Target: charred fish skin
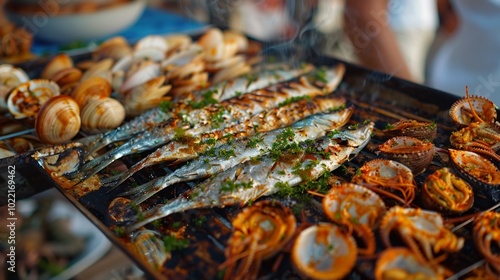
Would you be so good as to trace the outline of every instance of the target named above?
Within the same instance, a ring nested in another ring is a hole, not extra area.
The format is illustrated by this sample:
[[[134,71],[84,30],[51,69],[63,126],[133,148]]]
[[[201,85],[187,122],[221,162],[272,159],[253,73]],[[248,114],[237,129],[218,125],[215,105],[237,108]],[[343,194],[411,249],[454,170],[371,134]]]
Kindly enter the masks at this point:
[[[266,132],[275,129],[290,125],[311,115],[333,109],[345,107],[346,98],[332,97],[318,98],[311,100],[302,100],[267,111],[262,112],[246,121],[228,127],[224,129],[203,134],[198,137],[190,139],[182,139],[179,141],[172,141],[158,149],[140,161],[123,173],[105,180],[106,185],[113,188],[121,184],[136,172],[146,167],[163,162],[170,161],[175,161],[174,164],[187,161],[193,159],[210,150],[214,149],[223,144],[236,138],[247,137],[253,136],[256,133]],[[348,119],[347,114],[352,111],[348,110],[345,115]],[[238,149],[228,149],[229,151]]]
[[[185,115],[180,118],[172,118],[158,127],[146,130],[141,134],[106,154],[90,161],[83,166],[80,172],[70,175],[69,178],[79,178],[83,181],[100,171],[116,160],[126,155],[159,147],[174,139],[178,129],[182,129],[185,135],[194,137],[211,129],[220,129],[235,123],[243,121],[260,112],[277,107],[281,103],[293,98],[308,96],[313,97],[327,94],[337,87],[341,80],[345,69],[343,64],[336,65],[338,66],[321,71],[321,80],[317,80],[318,73],[307,74],[283,83],[271,86],[231,99],[200,109],[189,112],[189,116]],[[311,78],[313,82],[319,84],[320,88],[313,85],[307,80]]]
[[[274,130],[254,137],[238,139],[230,143],[224,144],[213,150],[213,153],[206,154],[166,176],[137,187],[137,192],[132,198],[132,203],[139,204],[161,190],[176,183],[194,180],[208,177],[228,169],[238,164],[263,155],[268,153],[282,142],[287,141],[299,143],[309,139],[315,139],[324,135],[329,130],[339,128],[347,122],[352,114],[353,108],[347,108],[342,110],[334,112],[313,115],[295,123],[289,127]]]
[[[238,78],[194,92],[192,100],[188,101],[178,101],[173,104],[174,108],[166,108],[161,106],[150,110],[135,118],[114,130],[107,132],[96,137],[91,137],[83,143],[89,148],[89,155],[112,143],[119,141],[128,139],[150,127],[155,126],[175,116],[177,112],[186,111],[193,108],[196,103],[199,107],[203,105],[202,99],[207,97],[207,92],[214,101],[207,101],[207,106],[211,102],[217,102],[236,97],[240,95],[260,89],[270,85],[292,79],[302,74],[310,72],[313,68],[312,65],[300,68],[284,69],[279,69],[264,71],[254,78],[250,77],[242,77]]]
[[[317,152],[327,150],[328,156],[323,154],[320,158],[317,153],[303,152],[295,156],[276,159],[269,155],[237,165],[205,181],[181,196],[166,203],[155,207],[142,213],[140,220],[137,216],[125,217],[133,223],[127,226],[127,230],[131,232],[136,230],[155,220],[165,217],[172,214],[192,209],[208,207],[223,207],[227,205],[244,204],[264,196],[271,195],[279,191],[281,185],[285,184],[292,187],[303,182],[305,178],[293,172],[295,165],[308,170],[308,180],[315,180],[325,172],[330,172],[339,167],[354,154],[358,153],[369,141],[375,124],[371,122],[355,130],[347,130],[337,131],[335,135],[342,135],[351,134],[346,142],[341,144],[328,136],[319,138],[313,145]],[[309,142],[303,142],[306,146],[312,144]]]

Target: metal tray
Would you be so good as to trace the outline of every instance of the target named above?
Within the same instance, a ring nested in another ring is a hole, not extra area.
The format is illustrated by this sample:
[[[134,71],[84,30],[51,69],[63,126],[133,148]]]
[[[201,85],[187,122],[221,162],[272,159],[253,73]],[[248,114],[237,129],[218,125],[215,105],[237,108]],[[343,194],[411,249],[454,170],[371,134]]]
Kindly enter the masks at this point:
[[[58,185],[42,167],[27,154],[0,160],[0,204],[6,205],[7,173],[7,166],[16,165],[17,200],[48,188],[57,188],[70,201],[116,245],[137,262],[138,266],[151,278],[197,279],[215,279],[219,277],[218,265],[224,261],[224,249],[231,232],[231,218],[240,211],[242,207],[228,207],[221,209],[200,209],[172,215],[162,220],[162,231],[176,231],[182,228],[184,238],[189,239],[189,246],[182,250],[173,251],[170,259],[165,263],[162,273],[139,259],[127,244],[127,238],[119,238],[112,229],[114,225],[107,213],[107,207],[121,188],[108,194],[105,190],[94,191],[78,199]],[[386,124],[402,119],[414,119],[424,121],[435,121],[438,125],[438,136],[434,142],[437,147],[449,147],[448,137],[455,128],[448,115],[449,107],[459,98],[449,94],[344,62],[347,70],[336,94],[346,96],[356,109],[350,122],[354,123],[370,120],[376,123],[376,132],[384,128]],[[459,253],[451,254],[445,263],[455,274],[454,279],[465,274],[476,265],[480,265],[482,259],[475,249],[471,238],[470,224],[456,229],[457,234],[466,237],[466,244]],[[316,65],[331,65],[340,61],[335,59],[321,56],[297,46],[286,46],[264,45],[264,61],[281,59],[312,63]],[[288,253],[282,253],[282,260],[277,265],[276,258],[263,262],[260,274],[264,279],[296,279],[300,277],[290,263]],[[345,164],[343,168],[336,170],[332,174],[342,180],[349,180],[358,168],[367,160],[377,157],[373,152],[381,140],[375,135],[370,144],[353,160]],[[162,176],[171,171],[171,167],[166,164],[161,164],[135,174],[133,179],[140,184],[155,177]],[[374,260],[358,260],[357,266],[348,278],[371,279]],[[176,185],[148,200],[150,204],[177,196],[195,183]],[[499,198],[477,197],[473,209],[465,214],[484,210],[497,205]],[[316,202],[306,205],[308,218],[312,221],[325,220]],[[419,187],[427,175],[443,165],[438,161],[433,161],[426,172],[416,177]],[[130,166],[137,161],[136,155],[126,157],[123,162]],[[291,198],[282,202],[288,205],[297,205],[297,199]],[[205,217],[204,222],[198,217]],[[379,251],[383,247],[379,244]]]

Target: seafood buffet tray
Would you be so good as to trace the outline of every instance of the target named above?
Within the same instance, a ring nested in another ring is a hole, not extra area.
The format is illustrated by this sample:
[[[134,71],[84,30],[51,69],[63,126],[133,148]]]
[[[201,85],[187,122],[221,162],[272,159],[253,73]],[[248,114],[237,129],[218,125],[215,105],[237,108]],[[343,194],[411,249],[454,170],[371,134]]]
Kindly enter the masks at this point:
[[[114,222],[109,218],[107,206],[122,188],[109,192],[105,189],[98,190],[77,198],[53,180],[39,164],[27,154],[24,154],[0,160],[0,181],[2,188],[6,189],[7,179],[7,166],[16,165],[17,200],[49,188],[56,188],[71,202],[115,244],[134,260],[147,276],[154,279],[166,277],[174,279],[216,279],[220,277],[219,266],[225,260],[224,249],[231,234],[231,220],[241,210],[242,206],[233,206],[222,208],[191,210],[180,214],[174,214],[162,220],[165,231],[182,231],[182,236],[190,242],[185,249],[172,251],[170,259],[165,262],[162,273],[146,263],[133,252],[125,239],[117,236]],[[331,173],[336,179],[349,181],[363,163],[378,157],[374,152],[377,146],[383,142],[378,136],[388,123],[393,123],[401,119],[414,119],[420,121],[437,122],[438,134],[433,143],[438,147],[449,148],[449,135],[455,128],[448,113],[451,106],[458,98],[453,95],[344,62],[340,61],[346,65],[345,76],[334,94],[347,97],[348,102],[356,109],[348,123],[354,124],[369,120],[375,123],[374,134],[369,144],[352,160],[346,163],[340,168]],[[460,252],[451,254],[443,264],[455,274],[452,278],[460,278],[468,272],[468,268],[481,264],[482,258],[474,247],[471,234],[471,223],[455,230],[456,235],[465,237],[465,245]],[[311,51],[306,51],[301,47],[264,45],[264,61],[279,58],[311,63],[317,66],[324,65],[333,65],[340,60],[319,55]],[[280,257],[275,257],[263,262],[259,276],[263,279],[300,279],[301,277],[293,267],[288,253],[280,253]],[[304,215],[311,224],[327,220],[322,212],[320,200],[315,198],[306,204],[295,198],[285,198],[271,197],[280,201],[285,205],[297,209],[296,216],[298,220]],[[142,170],[133,176],[138,185],[173,171],[169,164],[161,164]],[[375,259],[358,259],[356,266],[346,279],[372,279]],[[146,202],[153,204],[165,198],[174,198],[194,184],[178,184],[161,192]],[[500,201],[500,195],[492,197],[476,196],[473,208],[463,215],[489,209]],[[424,173],[415,177],[417,185],[421,185],[426,176],[444,165],[436,157]],[[137,155],[129,155],[121,161],[130,167],[137,161]],[[2,191],[0,197],[2,205],[6,204],[6,191]],[[36,71],[37,64],[27,66]],[[378,241],[378,252],[384,248]],[[74,59],[85,59],[84,55]]]

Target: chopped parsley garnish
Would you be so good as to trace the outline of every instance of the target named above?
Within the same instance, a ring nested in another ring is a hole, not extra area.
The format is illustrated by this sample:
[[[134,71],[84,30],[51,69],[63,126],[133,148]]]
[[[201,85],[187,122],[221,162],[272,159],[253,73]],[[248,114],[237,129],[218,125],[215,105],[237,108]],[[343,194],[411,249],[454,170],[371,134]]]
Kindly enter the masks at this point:
[[[203,143],[204,144],[211,145],[215,145],[217,141],[215,138],[208,138],[204,140]]]
[[[272,145],[270,153],[271,157],[276,160],[283,156],[285,152],[292,154],[296,154],[304,150],[293,140],[295,135],[294,131],[290,128],[286,128],[282,133],[278,134],[275,140]]]
[[[208,90],[202,94],[202,98],[201,100],[197,102],[189,101],[188,104],[194,109],[198,109],[203,108],[209,105],[219,103],[217,102],[219,101],[212,96],[218,92],[217,88],[212,90]]]
[[[392,124],[388,123],[385,127],[384,129],[387,130],[394,129],[394,126]]]
[[[223,182],[220,189],[221,192],[233,192],[239,189],[240,188],[247,189],[252,187],[253,186],[252,182],[235,182],[232,180],[227,180]]]
[[[321,68],[316,71],[315,74],[314,78],[319,81],[325,83],[327,83],[328,82],[327,77],[326,70]]]
[[[248,81],[247,82],[246,89],[248,89],[252,83],[256,81],[258,78],[257,76],[249,75],[251,74],[246,74],[245,77]]]
[[[168,252],[173,252],[171,251],[181,250],[188,247],[190,242],[186,239],[179,239],[176,237],[172,235],[168,235],[164,237],[163,236],[163,240],[165,251]]]
[[[160,106],[160,110],[164,113],[167,113],[171,111],[173,107],[173,102],[164,100],[165,101],[161,101],[159,105]]]
[[[303,100],[310,100],[312,99],[311,96],[307,95],[303,95],[303,96],[292,97],[288,98],[284,101],[278,104],[278,107],[281,107],[286,106],[293,103]]]
[[[206,216],[201,216],[197,218],[196,218],[194,222],[196,226],[200,227],[205,223],[207,219]]]
[[[234,149],[227,150],[225,149],[220,149],[219,152],[219,156],[220,156],[225,159],[229,159],[232,155],[233,157],[235,156],[235,152]]]
[[[224,115],[225,111],[224,108],[219,108],[219,110],[211,116],[212,127],[215,128],[219,128],[220,126],[224,121]]]
[[[255,134],[254,136],[250,137],[248,142],[247,145],[248,147],[252,148],[256,148],[258,143],[262,142],[263,139],[261,135],[259,134]]]

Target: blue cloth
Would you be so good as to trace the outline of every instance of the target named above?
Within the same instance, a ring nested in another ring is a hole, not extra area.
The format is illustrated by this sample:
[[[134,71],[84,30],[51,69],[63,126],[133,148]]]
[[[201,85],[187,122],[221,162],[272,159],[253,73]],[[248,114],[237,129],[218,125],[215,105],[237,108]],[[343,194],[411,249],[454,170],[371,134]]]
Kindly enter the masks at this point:
[[[147,35],[161,35],[175,33],[194,33],[207,26],[204,24],[175,14],[160,10],[147,7],[137,22],[127,29],[116,34],[111,35],[101,39],[82,43],[92,46],[108,38],[119,35],[125,37],[128,41],[132,43]],[[32,46],[31,51],[36,55],[47,55],[54,54],[60,51],[61,47],[65,47],[57,44],[38,40],[35,39]],[[81,51],[86,51],[84,47]]]

